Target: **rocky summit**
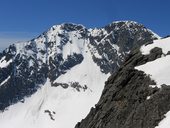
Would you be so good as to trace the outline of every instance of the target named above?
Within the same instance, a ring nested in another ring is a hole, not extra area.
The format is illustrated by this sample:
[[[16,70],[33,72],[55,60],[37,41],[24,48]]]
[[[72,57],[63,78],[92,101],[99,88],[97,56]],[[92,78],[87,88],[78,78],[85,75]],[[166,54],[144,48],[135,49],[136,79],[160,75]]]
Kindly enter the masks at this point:
[[[138,23],[130,21],[120,21],[118,22],[114,22],[104,27],[100,28],[88,29],[81,25],[66,23],[54,26],[36,38],[26,42],[22,42],[11,45],[3,51],[0,55],[0,123],[3,128],[7,128],[11,127],[18,128],[28,127],[35,128],[39,127],[44,128],[48,127],[53,128],[57,127],[62,128],[73,128],[77,122],[84,118],[86,119],[77,124],[76,128],[124,128],[125,124],[129,128],[141,126],[141,128],[145,125],[142,119],[146,113],[145,108],[147,107],[149,112],[151,113],[150,109],[156,111],[153,115],[154,120],[150,121],[150,118],[146,116],[146,126],[152,126],[158,123],[163,117],[157,117],[158,112],[149,105],[150,102],[158,105],[157,102],[150,100],[146,100],[147,96],[152,95],[156,96],[162,94],[158,88],[149,88],[148,84],[152,84],[156,83],[152,80],[141,71],[134,69],[134,67],[148,62],[154,60],[162,55],[161,49],[157,48],[153,50],[150,55],[145,56],[140,53],[139,50],[134,50],[145,44],[151,43],[155,39],[160,38],[155,33]],[[102,96],[97,105],[93,108],[88,116],[85,118],[91,107],[99,100],[102,93]],[[104,83],[110,74],[116,74],[111,76],[107,82],[103,94]],[[123,63],[129,55],[129,59],[123,65]],[[164,113],[166,109],[162,108]],[[130,55],[131,49],[133,51]]]

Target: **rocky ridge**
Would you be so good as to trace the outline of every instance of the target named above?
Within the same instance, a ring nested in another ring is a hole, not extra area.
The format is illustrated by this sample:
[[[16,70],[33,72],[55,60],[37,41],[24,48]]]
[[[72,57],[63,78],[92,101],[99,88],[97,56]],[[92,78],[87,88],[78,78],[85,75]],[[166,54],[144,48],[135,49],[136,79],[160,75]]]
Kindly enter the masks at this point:
[[[155,80],[151,79],[152,74],[151,76],[142,71],[136,69],[136,67],[147,64],[151,62],[153,63],[160,59],[164,57],[164,58],[169,56],[169,52],[162,52],[165,44],[161,42],[159,46],[154,47],[150,50],[149,54],[143,54],[140,48],[135,49],[131,52],[129,56],[125,62],[120,68],[118,72],[109,77],[109,78],[105,84],[105,88],[104,89],[101,97],[99,101],[95,106],[95,108],[92,108],[90,112],[85,119],[84,119],[76,125],[76,128],[154,128],[159,125],[160,121],[165,118],[165,114],[170,110],[170,92],[169,94],[170,88],[168,85],[164,84],[159,87],[155,81]],[[153,42],[149,42],[146,46],[150,47]],[[150,67],[153,69],[158,67]],[[165,40],[170,39],[167,37]],[[167,51],[168,47],[165,46]],[[164,43],[164,38],[162,40]],[[170,47],[169,50],[170,52]]]

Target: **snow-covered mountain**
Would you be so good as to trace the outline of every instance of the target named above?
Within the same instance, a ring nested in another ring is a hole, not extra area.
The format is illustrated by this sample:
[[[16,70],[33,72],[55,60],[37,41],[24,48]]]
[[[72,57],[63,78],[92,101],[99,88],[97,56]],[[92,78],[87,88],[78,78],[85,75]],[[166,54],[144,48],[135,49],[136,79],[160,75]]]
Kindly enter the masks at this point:
[[[92,108],[90,112],[86,118],[76,125],[76,128],[130,128],[170,128],[170,81],[169,77],[170,73],[170,36],[165,38],[159,39],[144,45],[140,48],[132,50],[128,58],[122,66],[118,71],[118,72],[111,76],[106,83],[104,90],[101,97],[99,101],[95,106],[95,108]]]
[[[121,21],[119,22],[114,22],[102,28],[86,29],[85,26],[68,23],[53,26],[47,31],[42,34],[38,37],[27,42],[18,43],[11,45],[0,54],[0,119],[1,128],[45,128],[49,127],[52,128],[56,127],[61,128],[73,128],[77,122],[86,116],[90,109],[99,99],[104,87],[104,83],[109,75],[117,71],[124,61],[127,56],[133,48],[137,47],[160,37],[140,24],[130,21]]]

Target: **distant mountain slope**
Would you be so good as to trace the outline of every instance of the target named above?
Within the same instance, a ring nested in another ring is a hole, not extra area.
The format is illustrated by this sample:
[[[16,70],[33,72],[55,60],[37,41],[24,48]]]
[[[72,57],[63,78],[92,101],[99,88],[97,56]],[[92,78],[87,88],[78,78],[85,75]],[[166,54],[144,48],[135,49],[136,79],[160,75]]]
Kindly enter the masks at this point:
[[[99,101],[95,106],[95,108],[92,108],[90,112],[86,118],[76,125],[76,128],[170,128],[169,124],[170,98],[170,81],[169,76],[170,72],[169,67],[170,69],[170,38],[168,37],[163,39],[155,40],[153,43],[151,42],[146,45],[143,45],[140,49],[136,49],[132,51],[128,58],[121,68],[119,69],[117,73],[111,76],[106,83],[104,90],[101,97]]]
[[[47,126],[64,128],[73,127],[79,121],[86,116],[91,107],[98,101],[103,89],[104,82],[110,74],[116,72],[125,59],[133,48],[138,47],[159,37],[142,25],[131,21],[122,21],[118,22],[114,22],[100,29],[87,29],[83,26],[70,23],[68,24],[55,25],[38,37],[30,41],[14,44],[10,46],[0,54],[0,109],[3,113],[0,113],[0,123],[3,128],[22,128],[24,127],[33,128],[42,127],[47,128]]]

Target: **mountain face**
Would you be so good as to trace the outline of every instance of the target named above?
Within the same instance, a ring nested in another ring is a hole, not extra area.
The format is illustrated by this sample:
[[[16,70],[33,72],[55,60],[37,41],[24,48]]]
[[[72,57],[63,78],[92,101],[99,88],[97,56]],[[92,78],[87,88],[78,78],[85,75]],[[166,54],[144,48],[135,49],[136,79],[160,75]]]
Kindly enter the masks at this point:
[[[170,37],[157,40],[144,45],[140,48],[133,50],[125,62],[120,68],[117,73],[113,74],[105,83],[105,87],[102,93],[102,95],[99,101],[95,106],[95,108],[92,108],[88,116],[76,125],[76,128],[169,128],[170,114],[169,116],[170,106],[170,81],[169,77],[170,71],[169,69],[170,65]]]
[[[86,29],[83,25],[67,24],[55,25],[47,31],[42,34],[38,37],[27,42],[18,43],[11,45],[0,54],[0,110],[2,111],[0,114],[0,123],[3,128],[18,128],[22,127],[35,128],[39,127],[43,128],[50,127],[57,127],[64,128],[73,127],[79,121],[86,116],[92,106],[98,101],[103,89],[104,82],[110,74],[115,73],[128,55],[131,50],[155,39],[160,38],[142,25],[131,21],[122,21],[120,22],[114,22],[100,29]],[[149,77],[147,80],[150,81]]]

